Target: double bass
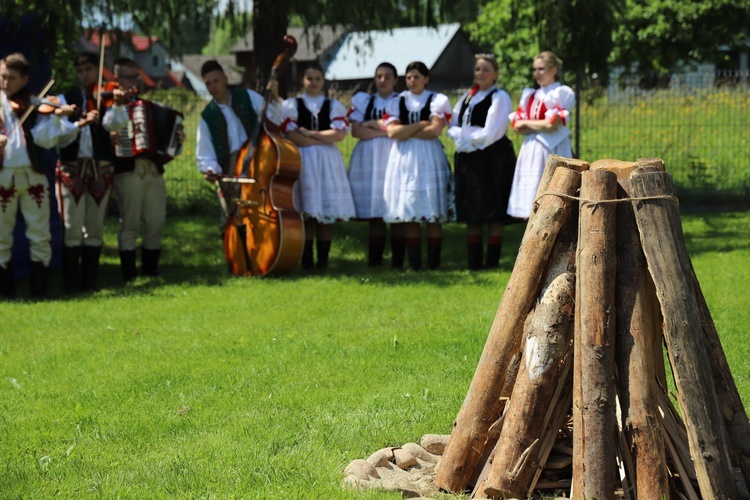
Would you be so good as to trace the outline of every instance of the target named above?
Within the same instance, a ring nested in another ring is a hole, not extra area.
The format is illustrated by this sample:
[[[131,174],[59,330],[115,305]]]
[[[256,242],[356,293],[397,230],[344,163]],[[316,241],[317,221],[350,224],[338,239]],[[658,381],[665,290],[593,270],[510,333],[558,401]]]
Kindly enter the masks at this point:
[[[292,271],[301,258],[304,245],[304,222],[301,214],[296,211],[293,198],[293,189],[301,171],[301,160],[299,152],[292,142],[284,138],[278,126],[265,117],[272,93],[266,88],[264,104],[251,135],[240,150],[235,165],[235,177],[221,180],[238,184],[239,197],[235,200],[229,200],[237,205],[229,215],[224,235],[224,251],[230,271],[237,276],[257,276],[281,274]],[[284,37],[284,52],[277,57],[271,70],[270,81],[275,81],[277,72],[283,71],[283,67],[296,50],[298,42],[288,35]]]

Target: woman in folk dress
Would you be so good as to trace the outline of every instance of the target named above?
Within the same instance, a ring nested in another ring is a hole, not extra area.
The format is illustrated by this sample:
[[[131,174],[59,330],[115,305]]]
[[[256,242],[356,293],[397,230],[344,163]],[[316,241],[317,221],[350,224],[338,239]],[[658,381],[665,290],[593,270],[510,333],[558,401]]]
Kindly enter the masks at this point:
[[[375,70],[375,93],[357,92],[353,97],[349,117],[352,127],[352,135],[359,139],[352,153],[349,170],[349,178],[358,219],[369,220],[369,237],[368,266],[379,266],[382,262],[386,238],[386,226],[383,217],[385,207],[383,191],[386,165],[393,140],[388,138],[383,121],[383,117],[387,103],[398,95],[393,91],[397,81],[397,70],[391,63],[383,62]],[[397,234],[398,225],[391,226],[391,244],[394,267],[402,268],[405,249],[403,236]]]
[[[390,152],[385,177],[384,192],[386,209],[384,218],[386,222],[403,225],[410,268],[418,271],[422,265],[420,234],[420,223],[425,222],[427,226],[428,248],[427,268],[439,269],[442,243],[442,223],[454,219],[454,202],[452,188],[452,175],[449,163],[438,138],[451,116],[450,102],[444,94],[428,91],[425,87],[429,81],[429,70],[423,62],[413,62],[407,66],[405,79],[408,90],[403,92],[386,106],[386,128],[389,137],[395,140]]]
[[[349,128],[346,109],[338,100],[325,98],[323,91],[325,81],[322,66],[313,62],[304,72],[303,83],[304,92],[301,97],[287,99],[282,104],[282,131],[298,147],[301,157],[302,168],[300,178],[295,187],[295,204],[305,219],[305,244],[302,259],[302,268],[307,270],[313,268],[313,242],[316,238],[317,268],[327,269],[332,237],[332,222],[344,221],[355,217],[355,210],[342,154],[335,144],[343,140]]]
[[[488,224],[488,243],[484,268],[494,268],[498,266],[502,246],[504,223],[516,161],[516,156],[511,142],[506,136],[508,122],[506,118],[513,107],[508,93],[495,85],[499,72],[498,64],[493,54],[479,54],[475,56],[474,76],[475,84],[455,105],[448,134],[456,143],[455,165],[457,221],[467,224],[467,243],[468,269],[475,270],[483,268],[483,225]]]
[[[567,125],[570,113],[575,104],[575,95],[571,88],[559,82],[563,66],[562,62],[553,52],[545,51],[534,57],[533,64],[534,75],[538,88],[527,88],[523,90],[518,110],[508,117],[515,132],[526,136],[519,152],[508,208],[508,216],[528,220],[547,159],[551,153],[566,157],[572,157],[570,131]]]

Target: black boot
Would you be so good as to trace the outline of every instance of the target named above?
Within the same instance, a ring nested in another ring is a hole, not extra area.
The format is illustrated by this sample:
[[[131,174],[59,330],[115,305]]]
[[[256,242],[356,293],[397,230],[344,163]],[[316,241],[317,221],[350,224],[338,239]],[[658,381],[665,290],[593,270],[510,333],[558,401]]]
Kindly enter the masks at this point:
[[[329,256],[331,245],[331,241],[319,240],[316,241],[317,263],[317,269],[327,269],[328,266]]]
[[[135,250],[131,250],[127,251],[119,251],[121,271],[123,279],[126,283],[132,281],[137,277],[136,260],[136,254]]]
[[[155,277],[159,276],[158,267],[161,249],[151,249],[141,248],[141,255],[142,265],[141,267],[142,275],[145,276]]]
[[[0,297],[7,299],[11,299],[15,298],[16,294],[15,286],[15,282],[13,274],[10,268],[10,262],[7,267],[0,267]]]
[[[410,270],[411,269],[415,271],[420,271],[422,266],[421,244],[418,241],[415,245],[414,243],[407,244],[406,248],[408,253],[408,258]]]
[[[42,262],[33,261],[31,262],[29,284],[30,294],[32,298],[44,298],[47,296],[47,292],[49,277],[49,267],[44,265]]]
[[[428,269],[432,270],[436,270],[440,267],[441,255],[441,244],[428,244],[428,252],[427,265]]]
[[[368,260],[368,267],[377,267],[382,265],[383,259],[383,253],[385,246],[385,237],[371,237],[369,241]]]
[[[469,270],[478,270],[482,268],[482,260],[483,254],[482,242],[478,243],[467,243],[468,267]]]
[[[81,280],[81,290],[86,291],[98,291],[98,273],[100,257],[102,246],[82,246],[82,253]]]
[[[301,268],[306,271],[314,268],[313,244],[313,240],[305,240],[303,249],[303,253],[301,259]]]
[[[499,262],[501,254],[502,242],[502,238],[498,238],[494,241],[489,243],[487,249],[486,261],[485,262],[485,267],[489,269],[493,269],[499,267]]]
[[[64,244],[62,248],[63,268],[63,279],[64,289],[67,294],[76,294],[80,289],[80,284],[79,279],[81,272],[81,268],[80,264],[81,258],[81,247],[69,247]]]
[[[406,248],[405,241],[403,237],[391,237],[391,244],[392,267],[399,270],[403,268]]]

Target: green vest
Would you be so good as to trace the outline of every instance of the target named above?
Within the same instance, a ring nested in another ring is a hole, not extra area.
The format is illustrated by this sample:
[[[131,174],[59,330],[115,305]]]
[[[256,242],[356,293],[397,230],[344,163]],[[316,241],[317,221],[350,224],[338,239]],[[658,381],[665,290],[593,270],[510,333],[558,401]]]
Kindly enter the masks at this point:
[[[230,153],[229,148],[229,140],[227,128],[227,123],[216,101],[212,100],[203,111],[201,116],[208,126],[211,136],[211,141],[219,164],[227,174],[229,165],[228,165]],[[230,100],[232,109],[242,124],[249,139],[255,124],[257,120],[257,114],[254,109],[249,95],[246,89],[242,88],[229,89],[231,98]]]

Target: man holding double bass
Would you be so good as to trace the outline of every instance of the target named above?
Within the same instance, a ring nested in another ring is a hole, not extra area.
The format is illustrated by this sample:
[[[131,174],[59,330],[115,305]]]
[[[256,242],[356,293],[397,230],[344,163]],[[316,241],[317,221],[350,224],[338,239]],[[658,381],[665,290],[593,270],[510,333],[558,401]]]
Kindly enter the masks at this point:
[[[209,60],[204,63],[201,69],[201,74],[208,91],[213,98],[203,110],[197,131],[196,150],[197,167],[207,181],[218,185],[217,192],[221,205],[220,222],[220,231],[223,238],[227,217],[235,210],[230,206],[233,199],[237,197],[237,185],[219,181],[223,176],[234,177],[238,152],[251,135],[263,107],[264,98],[255,91],[243,88],[229,88],[228,79],[221,64],[215,60]],[[281,100],[278,94],[278,86],[274,80],[270,86],[272,97],[265,117],[278,125],[281,115],[280,106]]]

